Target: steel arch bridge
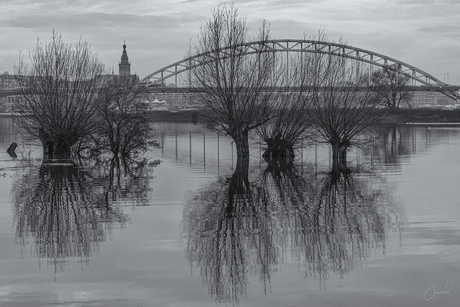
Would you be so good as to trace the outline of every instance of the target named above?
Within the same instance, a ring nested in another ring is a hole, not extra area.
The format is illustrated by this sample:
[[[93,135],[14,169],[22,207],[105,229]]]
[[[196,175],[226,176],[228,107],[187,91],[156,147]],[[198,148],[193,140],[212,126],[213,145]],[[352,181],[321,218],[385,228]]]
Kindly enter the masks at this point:
[[[244,51],[243,55],[247,55],[256,53],[263,49],[263,52],[284,52],[288,54],[291,52],[317,53],[343,57],[361,62],[368,63],[370,67],[378,67],[382,68],[387,67],[398,72],[412,80],[412,90],[421,90],[438,91],[455,100],[460,99],[460,94],[457,92],[460,86],[452,86],[445,83],[426,72],[416,67],[385,55],[371,51],[343,44],[313,40],[289,39],[277,39],[275,40],[249,42],[236,46],[223,47],[220,51],[224,52],[232,48],[241,47]],[[166,80],[174,77],[174,83],[177,88],[178,84],[178,76],[183,73],[189,71],[200,64],[199,59],[206,53],[201,53],[186,58],[159,69],[143,78],[141,82],[151,85],[158,84],[164,84]]]

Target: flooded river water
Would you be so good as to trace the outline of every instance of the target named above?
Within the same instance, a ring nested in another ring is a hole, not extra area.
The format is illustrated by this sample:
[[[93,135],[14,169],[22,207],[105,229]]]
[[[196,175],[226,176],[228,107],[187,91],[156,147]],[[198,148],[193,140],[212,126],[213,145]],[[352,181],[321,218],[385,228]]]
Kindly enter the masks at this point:
[[[260,150],[255,144],[252,149],[245,195],[237,194],[235,147],[229,140],[200,126],[187,123],[155,123],[156,138],[163,147],[147,152],[148,161],[134,169],[132,174],[121,174],[116,190],[105,167],[74,165],[70,163],[42,164],[40,149],[31,144],[24,144],[16,134],[10,117],[0,117],[0,307],[47,306],[221,306],[237,304],[245,306],[458,306],[460,297],[460,126],[402,125],[386,129],[373,148],[351,149],[348,156],[351,175],[336,177],[329,174],[330,156],[328,147],[312,146],[298,151],[293,168],[278,168],[260,159]],[[13,159],[5,151],[12,142],[18,142],[17,158]]]

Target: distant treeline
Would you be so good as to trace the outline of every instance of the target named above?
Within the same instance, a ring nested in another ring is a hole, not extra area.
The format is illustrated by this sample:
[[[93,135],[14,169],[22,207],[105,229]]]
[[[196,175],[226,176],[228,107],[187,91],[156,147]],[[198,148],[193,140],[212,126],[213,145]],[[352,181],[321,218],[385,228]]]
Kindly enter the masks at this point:
[[[426,108],[419,108],[415,109],[400,109],[392,110],[389,116],[385,119],[385,123],[432,123],[436,122],[443,123],[460,123],[460,109],[451,110],[447,110]]]
[[[445,123],[460,123],[460,109],[452,110],[447,110],[424,108],[418,108],[416,109],[398,109],[389,111],[382,109],[382,112],[390,112],[390,114],[385,118],[383,123],[387,124],[410,123],[432,123],[436,122]],[[176,112],[162,111],[152,111],[149,113],[151,119],[155,121],[176,122],[184,122],[205,123],[204,119],[200,116],[200,112],[197,110],[185,110]]]
[[[182,110],[177,112],[163,111],[148,111],[147,113],[150,118],[154,121],[163,122],[195,122],[193,123],[203,122],[203,119],[200,120],[199,111],[197,110]]]

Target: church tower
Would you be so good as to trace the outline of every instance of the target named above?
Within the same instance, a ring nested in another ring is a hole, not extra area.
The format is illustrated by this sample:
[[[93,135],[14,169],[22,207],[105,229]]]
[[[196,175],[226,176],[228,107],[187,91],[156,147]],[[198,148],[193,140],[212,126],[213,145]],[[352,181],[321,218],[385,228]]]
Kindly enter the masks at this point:
[[[126,45],[124,42],[123,48],[123,52],[121,57],[121,61],[119,64],[119,75],[122,76],[129,76],[130,74],[130,67],[131,65],[128,59],[128,57],[126,49]]]

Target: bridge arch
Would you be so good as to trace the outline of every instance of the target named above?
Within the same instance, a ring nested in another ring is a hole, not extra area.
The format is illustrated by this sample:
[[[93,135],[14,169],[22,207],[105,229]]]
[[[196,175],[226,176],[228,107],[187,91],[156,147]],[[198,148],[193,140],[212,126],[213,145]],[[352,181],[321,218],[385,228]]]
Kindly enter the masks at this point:
[[[440,92],[453,99],[458,99],[460,96],[453,88],[430,74],[416,67],[385,55],[364,49],[343,44],[313,40],[291,39],[276,39],[262,42],[260,41],[249,42],[239,45],[245,49],[244,55],[252,54],[260,51],[260,47],[263,45],[264,52],[299,52],[327,54],[344,57],[357,61],[363,62],[376,67],[388,67],[406,76],[415,83],[420,84],[432,90]],[[151,84],[162,84],[168,79],[174,77],[174,85],[178,85],[177,79],[180,74],[188,71],[199,65],[199,60],[205,53],[201,53],[186,58],[159,69],[143,78],[140,82],[145,82]],[[229,46],[221,49],[222,52],[236,46]]]

